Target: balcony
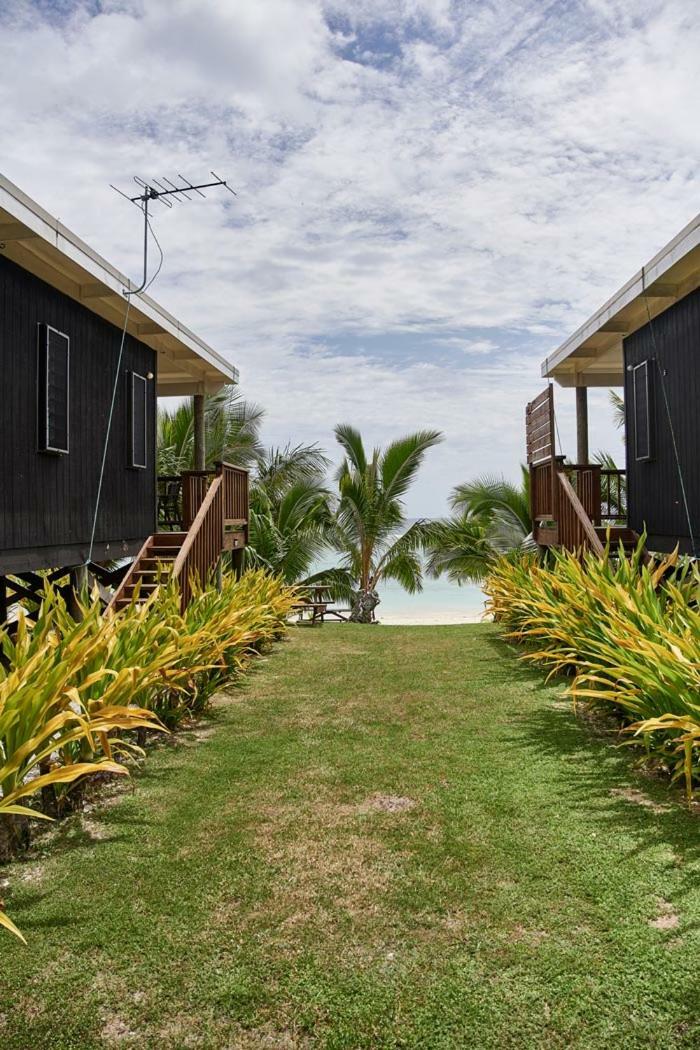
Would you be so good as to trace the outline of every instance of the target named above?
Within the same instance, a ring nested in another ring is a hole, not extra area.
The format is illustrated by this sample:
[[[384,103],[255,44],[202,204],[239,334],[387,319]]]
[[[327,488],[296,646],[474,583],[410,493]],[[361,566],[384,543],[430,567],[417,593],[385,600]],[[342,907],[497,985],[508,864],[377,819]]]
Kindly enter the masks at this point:
[[[552,386],[550,386],[526,407],[526,435],[530,482],[531,513],[534,539],[543,547],[559,547],[573,551],[589,549],[602,554],[607,537],[629,547],[637,538],[628,528],[626,508],[626,479],[624,470],[606,468],[598,464],[568,464],[564,456],[555,454],[555,427]]]

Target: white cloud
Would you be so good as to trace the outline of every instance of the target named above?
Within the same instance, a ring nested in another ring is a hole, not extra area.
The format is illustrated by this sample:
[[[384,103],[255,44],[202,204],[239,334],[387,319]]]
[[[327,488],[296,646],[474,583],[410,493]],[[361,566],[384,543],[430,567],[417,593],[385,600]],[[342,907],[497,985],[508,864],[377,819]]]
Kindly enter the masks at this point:
[[[127,183],[133,174],[206,176],[211,167],[228,175],[238,191],[158,215],[154,218],[167,260],[154,292],[165,305],[239,364],[247,393],[268,405],[271,440],[328,440],[337,419],[350,419],[384,437],[416,425],[444,425],[449,441],[433,459],[413,509],[429,511],[429,498],[477,469],[516,470],[521,453],[522,403],[540,388],[539,361],[689,219],[698,206],[696,70],[700,32],[690,0],[583,0],[578,4],[507,0],[479,3],[438,0],[375,0],[351,4],[317,0],[112,0],[102,5],[0,7],[4,60],[0,113],[4,172],[116,263],[136,275],[139,268],[139,219],[107,186]],[[564,432],[574,399],[559,393]],[[606,422],[599,443],[614,446],[615,436]],[[593,401],[602,421],[607,412],[603,393]],[[421,353],[408,350],[419,333]],[[372,352],[359,350],[371,336]]]

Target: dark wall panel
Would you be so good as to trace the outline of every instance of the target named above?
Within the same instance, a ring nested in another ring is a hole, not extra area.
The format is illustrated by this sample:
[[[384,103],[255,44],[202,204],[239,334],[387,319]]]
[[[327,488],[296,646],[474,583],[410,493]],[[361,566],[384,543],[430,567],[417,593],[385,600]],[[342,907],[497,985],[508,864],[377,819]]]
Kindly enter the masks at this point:
[[[700,542],[700,300],[700,291],[696,291],[680,301],[624,341],[628,489],[629,519],[631,527],[640,532],[646,525],[651,549],[672,550],[678,540],[685,551],[691,551],[691,530],[697,547]],[[629,370],[645,360],[649,361],[651,399],[650,418],[652,456],[648,461],[637,461],[635,457],[635,422],[633,404],[633,373]],[[683,496],[684,486],[690,515],[690,526]]]
[[[0,550],[61,547],[89,543],[121,334],[120,330],[0,256],[0,369],[2,397],[0,403]],[[155,529],[155,380],[148,383],[147,469],[129,469],[127,372],[156,373],[156,354],[147,345],[127,336],[121,367],[96,531],[96,541],[115,543],[150,535]],[[50,325],[70,336],[70,450],[68,456],[37,452],[37,327],[41,323]]]

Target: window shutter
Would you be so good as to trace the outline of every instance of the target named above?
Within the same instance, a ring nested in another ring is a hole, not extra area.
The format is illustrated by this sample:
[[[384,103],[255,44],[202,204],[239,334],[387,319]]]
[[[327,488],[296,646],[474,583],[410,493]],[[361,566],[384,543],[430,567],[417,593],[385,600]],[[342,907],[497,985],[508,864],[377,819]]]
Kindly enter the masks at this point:
[[[128,465],[134,468],[145,469],[147,465],[147,378],[131,371],[128,375],[129,382],[128,389],[129,418],[128,423],[129,444],[128,457]]]
[[[39,324],[38,336],[38,446],[40,451],[67,454],[69,450],[69,375],[70,341],[68,336],[45,324]]]
[[[635,457],[637,461],[646,461],[652,458],[651,376],[649,366],[649,361],[645,361],[633,367],[633,400],[634,422]]]

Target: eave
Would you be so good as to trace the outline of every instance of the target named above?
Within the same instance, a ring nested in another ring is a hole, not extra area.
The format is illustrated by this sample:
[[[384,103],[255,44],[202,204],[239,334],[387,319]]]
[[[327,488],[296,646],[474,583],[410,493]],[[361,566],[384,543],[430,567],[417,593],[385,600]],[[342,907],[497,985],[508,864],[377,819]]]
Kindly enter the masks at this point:
[[[137,286],[7,179],[0,174],[0,253],[83,306],[121,329],[125,319],[126,301],[124,290]],[[217,392],[222,386],[238,382],[238,370],[146,294],[132,295],[127,326],[128,333],[151,347],[158,355],[158,394],[165,396]]]
[[[542,376],[554,379],[562,386],[622,386],[624,381],[623,362],[623,339],[634,332],[700,286],[700,213],[645,266],[640,270],[542,364]]]

